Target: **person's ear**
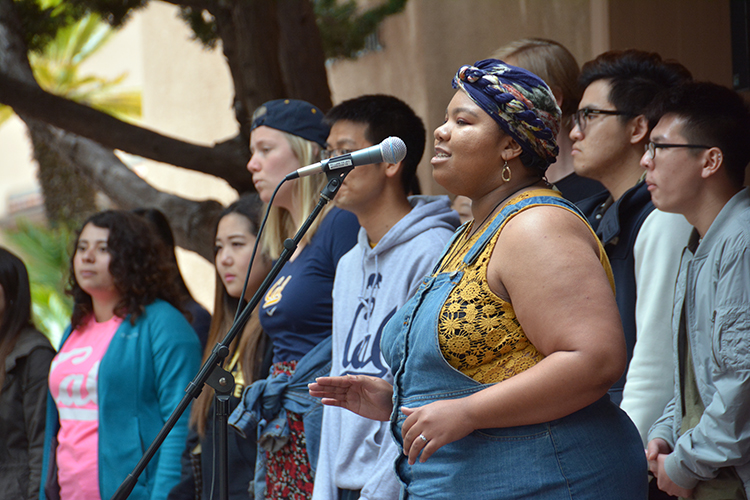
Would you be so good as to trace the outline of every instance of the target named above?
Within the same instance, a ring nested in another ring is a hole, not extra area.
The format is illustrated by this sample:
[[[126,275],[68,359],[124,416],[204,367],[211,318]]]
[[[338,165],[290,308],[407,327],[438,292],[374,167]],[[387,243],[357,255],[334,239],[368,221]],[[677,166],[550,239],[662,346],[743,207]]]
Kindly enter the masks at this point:
[[[520,156],[523,150],[518,142],[510,136],[505,136],[507,141],[503,141],[504,144],[501,143],[501,147],[503,147],[501,154],[503,161],[509,161]]]
[[[385,175],[388,177],[394,177],[398,175],[403,169],[403,160],[397,163],[385,163]]]
[[[713,147],[704,152],[704,164],[701,171],[701,177],[705,179],[710,177],[718,172],[720,168],[724,166],[724,156],[720,149],[716,147]]]
[[[643,115],[638,115],[630,121],[630,144],[638,144],[645,140],[647,141],[649,137],[649,123],[647,118]]]

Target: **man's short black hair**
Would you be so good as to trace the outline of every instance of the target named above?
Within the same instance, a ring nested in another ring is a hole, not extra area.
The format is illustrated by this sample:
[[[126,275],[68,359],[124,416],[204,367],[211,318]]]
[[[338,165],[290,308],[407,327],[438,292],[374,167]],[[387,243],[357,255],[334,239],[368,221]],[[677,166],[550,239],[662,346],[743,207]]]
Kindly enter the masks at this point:
[[[609,100],[617,110],[627,114],[620,118],[625,121],[637,115],[646,115],[650,105],[659,93],[674,86],[692,80],[691,73],[681,63],[662,59],[660,54],[633,49],[608,51],[599,55],[595,59],[584,64],[579,77],[579,83],[583,90],[597,80],[606,80],[610,85]],[[656,122],[650,122],[650,127],[655,126]]]
[[[401,174],[402,185],[406,194],[419,194],[420,190],[416,170],[425,150],[426,132],[423,122],[406,103],[395,97],[388,95],[379,94],[375,95],[366,95],[345,101],[335,106],[326,114],[325,121],[330,127],[339,121],[348,121],[368,125],[364,137],[374,145],[378,144],[388,137],[393,136],[401,138],[406,145],[407,151]]]
[[[650,119],[658,121],[661,116],[673,115],[685,120],[682,132],[688,143],[717,147],[722,151],[725,170],[731,182],[738,187],[743,185],[746,167],[750,161],[750,109],[738,93],[718,84],[707,82],[691,82],[676,87],[660,95],[652,107]]]

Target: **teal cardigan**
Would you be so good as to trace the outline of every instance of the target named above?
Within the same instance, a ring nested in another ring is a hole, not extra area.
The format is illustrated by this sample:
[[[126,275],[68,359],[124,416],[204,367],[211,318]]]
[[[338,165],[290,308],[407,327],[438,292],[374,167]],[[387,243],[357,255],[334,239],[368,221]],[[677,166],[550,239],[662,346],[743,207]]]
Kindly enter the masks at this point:
[[[190,325],[178,310],[164,301],[158,300],[148,306],[133,326],[127,316],[115,334],[101,362],[98,377],[99,425],[99,484],[101,499],[109,499],[135,466],[185,393],[185,389],[198,370],[201,358],[201,350],[198,338]],[[189,415],[186,411],[140,477],[129,500],[153,500],[166,498],[172,487],[179,481],[181,469],[180,458],[185,445]],[[46,481],[56,481],[56,477],[48,478],[51,457],[54,462],[53,440],[59,429],[57,408],[50,394],[48,394],[45,442],[40,500],[47,500],[44,487]],[[63,338],[63,344],[70,334],[69,326]]]

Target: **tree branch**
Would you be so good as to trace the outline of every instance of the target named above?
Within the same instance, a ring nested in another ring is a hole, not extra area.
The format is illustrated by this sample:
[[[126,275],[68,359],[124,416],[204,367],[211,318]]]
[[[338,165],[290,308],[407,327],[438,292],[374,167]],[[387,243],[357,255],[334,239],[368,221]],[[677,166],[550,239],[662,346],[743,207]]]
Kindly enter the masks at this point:
[[[221,204],[214,200],[194,201],[159,191],[150,185],[121,162],[114,153],[93,141],[49,126],[45,139],[60,155],[66,161],[77,168],[83,175],[90,179],[122,209],[131,209],[139,207],[151,207],[158,208],[167,216],[175,236],[175,241],[178,246],[195,252],[212,262],[213,258],[213,229],[219,214],[223,208]]]
[[[35,86],[8,76],[4,67],[0,67],[0,102],[12,107],[17,114],[29,117],[93,140],[110,149],[117,149],[146,158],[223,178],[239,192],[253,190],[252,178],[245,167],[249,158],[248,146],[237,137],[211,147],[200,146],[168,137],[147,129],[126,123],[98,110],[49,93]]]

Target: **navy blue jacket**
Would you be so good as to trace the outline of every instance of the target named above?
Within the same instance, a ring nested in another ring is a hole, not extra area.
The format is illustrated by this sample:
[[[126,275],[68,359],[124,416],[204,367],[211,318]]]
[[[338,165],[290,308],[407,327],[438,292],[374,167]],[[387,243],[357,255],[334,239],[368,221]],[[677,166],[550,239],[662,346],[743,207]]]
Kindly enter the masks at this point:
[[[636,340],[636,322],[635,318],[636,290],[634,248],[638,234],[645,219],[655,209],[645,182],[640,182],[611,204],[611,195],[606,191],[580,201],[577,205],[585,215],[603,244],[611,265],[615,281],[616,299],[624,331],[627,348],[627,361],[629,366]],[[620,404],[628,370],[612,387],[609,392],[613,402]]]

